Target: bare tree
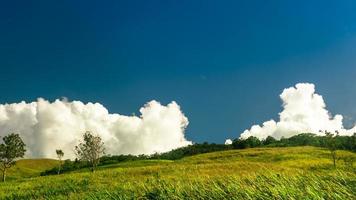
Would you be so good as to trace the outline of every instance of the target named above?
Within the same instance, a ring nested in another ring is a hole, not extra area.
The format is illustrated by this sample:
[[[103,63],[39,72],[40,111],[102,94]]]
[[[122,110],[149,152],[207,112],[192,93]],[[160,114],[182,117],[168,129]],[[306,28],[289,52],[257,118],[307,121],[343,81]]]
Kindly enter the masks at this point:
[[[334,167],[335,169],[336,167],[336,162],[337,156],[336,152],[337,148],[337,142],[335,137],[338,136],[339,132],[338,131],[334,132],[336,133],[335,135],[330,132],[326,131],[325,130],[326,141],[326,145],[329,150],[331,154],[332,159]]]
[[[94,172],[98,164],[99,164],[100,158],[104,153],[104,144],[100,136],[94,135],[89,131],[86,131],[83,136],[83,140],[79,145],[75,147],[75,151],[77,156],[79,160],[87,161],[91,166],[91,171]]]
[[[61,149],[57,149],[56,152],[59,162],[58,170],[58,174],[60,174],[60,172],[62,164],[62,159],[64,155],[64,153]]]
[[[5,182],[6,178],[6,172],[8,168],[12,167],[15,163],[17,158],[22,158],[26,152],[25,145],[19,134],[15,134],[13,133],[9,135],[8,135],[3,138],[4,143],[0,145],[0,161],[2,173],[2,181]]]

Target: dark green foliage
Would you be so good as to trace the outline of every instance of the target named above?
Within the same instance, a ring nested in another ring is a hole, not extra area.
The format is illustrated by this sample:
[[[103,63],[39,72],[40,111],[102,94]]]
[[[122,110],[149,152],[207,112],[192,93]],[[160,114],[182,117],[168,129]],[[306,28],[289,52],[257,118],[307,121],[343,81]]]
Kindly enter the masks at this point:
[[[77,159],[74,161],[72,161],[68,159],[69,160],[65,160],[64,162],[61,166],[61,173],[73,171],[84,168],[90,167],[90,165],[86,162],[77,160]],[[58,167],[54,167],[54,168],[45,171],[41,173],[41,176],[49,175],[53,175],[58,174]]]
[[[139,156],[131,155],[117,155],[109,156],[111,155],[107,155],[100,158],[100,162],[99,166],[105,165],[118,163],[121,162],[131,161],[140,160],[144,160],[149,158],[149,156],[145,155],[137,155]]]
[[[234,149],[240,149],[256,147],[262,146],[275,147],[281,147],[302,146],[310,146],[323,147],[336,150],[336,149],[353,151],[356,152],[356,133],[351,136],[341,136],[336,134],[334,137],[330,137],[327,133],[325,136],[319,136],[315,134],[309,133],[303,133],[287,138],[282,137],[279,141],[269,135],[265,140],[261,141],[257,138],[252,136],[246,139],[235,139],[232,145]]]
[[[100,161],[98,166],[102,166],[107,165],[130,161],[141,160],[149,159],[149,156],[145,155],[133,156],[135,155],[115,155],[113,156],[107,155],[100,157]],[[78,169],[91,168],[91,164],[85,161],[81,161],[77,159],[74,161],[68,160],[63,161],[65,162],[61,165],[61,173],[63,173],[78,170]],[[54,175],[58,173],[58,167],[56,167],[49,170],[47,170],[41,173],[41,176],[52,175]]]
[[[262,144],[262,143],[257,137],[251,136],[246,139],[235,139],[232,144],[232,146],[236,149],[252,148],[261,146]]]
[[[268,136],[263,142],[262,140],[263,145],[268,145],[272,144],[276,142],[276,139],[274,137],[270,136]]]
[[[233,140],[233,141],[232,145],[234,149],[243,149],[247,148],[247,145],[244,139],[237,139]]]
[[[321,142],[321,141],[320,137],[316,136],[315,134],[307,133],[303,133],[305,134],[301,134],[293,136],[285,140],[286,142],[287,140],[287,146],[320,146]]]
[[[256,137],[252,136],[250,136],[250,137],[246,139],[247,147],[254,148],[254,147],[258,147],[262,145],[261,141]]]
[[[337,149],[350,150],[356,152],[356,133],[354,133],[353,136],[343,136],[337,135],[335,136],[335,140]]]
[[[231,145],[218,144],[212,143],[210,144],[206,142],[202,143],[204,144],[195,144],[180,148],[164,153],[160,154],[156,154],[150,157],[156,159],[176,160],[188,156],[196,155],[197,154],[213,152],[217,151],[221,151],[231,149]]]

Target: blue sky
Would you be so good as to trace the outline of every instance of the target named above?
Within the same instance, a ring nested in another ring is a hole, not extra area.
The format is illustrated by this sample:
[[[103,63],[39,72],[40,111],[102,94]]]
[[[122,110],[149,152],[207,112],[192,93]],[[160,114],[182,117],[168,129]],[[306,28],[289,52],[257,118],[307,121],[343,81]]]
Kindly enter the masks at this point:
[[[179,104],[190,121],[186,138],[198,142],[208,141],[221,143],[227,138],[235,138],[243,131],[251,126],[272,118],[276,119],[281,109],[281,102],[278,96],[284,88],[292,86],[300,82],[310,82],[316,85],[317,93],[322,94],[332,114],[340,113],[347,117],[345,124],[351,125],[356,119],[356,108],[354,104],[356,97],[356,1],[250,1],[84,1],[14,1],[2,2],[0,8],[0,66],[1,70],[0,83],[0,103],[9,103],[23,101],[32,101],[40,97],[51,100],[62,97],[87,102],[100,102],[112,113],[128,114],[137,113],[139,108],[148,101],[154,99],[166,104],[173,100]]]

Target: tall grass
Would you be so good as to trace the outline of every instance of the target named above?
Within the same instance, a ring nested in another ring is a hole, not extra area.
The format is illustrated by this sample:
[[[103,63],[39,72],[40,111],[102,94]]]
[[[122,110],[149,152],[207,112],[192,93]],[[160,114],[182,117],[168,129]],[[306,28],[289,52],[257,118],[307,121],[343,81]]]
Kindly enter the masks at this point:
[[[336,169],[333,168],[331,160],[327,151],[322,149],[309,147],[297,148],[274,148],[239,150],[235,150],[204,154],[199,155],[172,162],[160,161],[135,161],[106,167],[94,173],[83,171],[54,176],[27,178],[0,184],[0,199],[7,199],[356,199],[356,174],[354,169],[345,166],[340,159]],[[339,151],[339,156],[356,156],[352,153]]]

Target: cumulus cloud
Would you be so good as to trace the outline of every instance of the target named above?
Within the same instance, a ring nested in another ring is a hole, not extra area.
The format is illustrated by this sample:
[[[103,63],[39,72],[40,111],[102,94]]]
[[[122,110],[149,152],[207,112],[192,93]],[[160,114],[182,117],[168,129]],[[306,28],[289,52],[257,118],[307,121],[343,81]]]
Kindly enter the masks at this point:
[[[280,96],[283,103],[283,111],[279,115],[279,121],[270,120],[265,122],[261,125],[253,125],[250,129],[243,132],[240,137],[244,139],[253,136],[263,139],[268,136],[272,136],[278,139],[282,137],[282,136],[287,138],[300,133],[307,132],[323,135],[324,133],[319,130],[339,131],[340,135],[352,135],[356,130],[356,126],[350,129],[345,129],[342,121],[344,116],[338,115],[332,116],[328,111],[322,96],[315,93],[315,88],[314,84],[304,83],[298,83],[295,87],[291,87],[284,90]]]
[[[156,101],[150,101],[140,109],[141,116],[126,116],[118,114],[110,114],[104,106],[98,103],[89,103],[85,104],[79,101],[68,102],[66,99],[50,102],[43,99],[39,99],[35,102],[29,103],[0,104],[0,136],[2,137],[10,133],[15,132],[20,134],[27,146],[27,157],[42,157],[55,158],[55,149],[63,149],[66,158],[74,158],[74,147],[81,139],[84,132],[89,130],[103,138],[107,154],[149,154],[166,151],[191,144],[191,142],[186,140],[184,132],[188,124],[188,120],[182,112],[179,106],[175,101],[165,106]]]
[[[226,145],[231,145],[232,144],[232,140],[230,139],[226,139],[225,144]]]

